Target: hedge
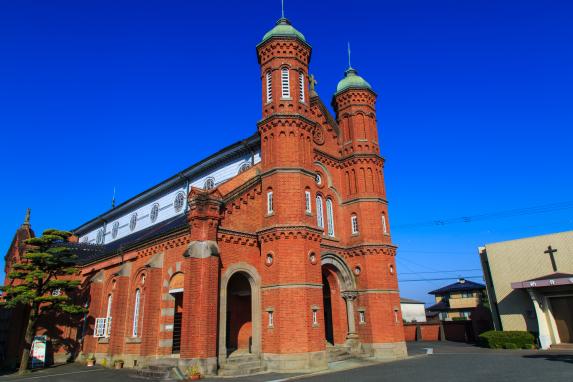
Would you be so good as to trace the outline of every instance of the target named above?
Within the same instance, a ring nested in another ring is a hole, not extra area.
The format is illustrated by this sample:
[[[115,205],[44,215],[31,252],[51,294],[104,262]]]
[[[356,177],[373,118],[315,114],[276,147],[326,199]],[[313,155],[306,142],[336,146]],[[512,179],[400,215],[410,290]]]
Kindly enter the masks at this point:
[[[526,331],[506,331],[504,332],[492,330],[479,335],[479,341],[482,346],[488,347],[494,349],[531,349],[535,347],[535,337],[530,333]]]

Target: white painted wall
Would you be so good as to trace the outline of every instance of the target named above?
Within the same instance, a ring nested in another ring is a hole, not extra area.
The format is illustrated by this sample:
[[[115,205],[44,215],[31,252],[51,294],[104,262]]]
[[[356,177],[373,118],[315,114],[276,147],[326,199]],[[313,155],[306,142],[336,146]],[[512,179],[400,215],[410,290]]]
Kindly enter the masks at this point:
[[[403,319],[407,322],[426,322],[425,307],[423,303],[403,303],[402,301],[401,305],[402,315]]]
[[[222,162],[220,166],[215,167],[212,171],[199,177],[190,180],[189,188],[186,189],[184,183],[178,188],[159,198],[128,212],[117,219],[99,227],[79,237],[79,241],[93,244],[107,244],[125,237],[181,214],[185,213],[187,206],[187,195],[191,187],[203,188],[205,181],[209,178],[213,178],[216,186],[232,178],[238,174],[241,167],[246,163],[252,164],[252,159],[251,155],[247,154],[244,156],[230,161]],[[185,202],[182,209],[177,211],[174,205],[175,199],[178,193],[183,193]],[[155,222],[151,221],[150,214],[154,204],[159,204],[159,211],[158,216]],[[137,223],[133,230],[130,229],[130,222],[134,213],[137,213]],[[254,159],[255,165],[261,161],[260,152],[254,153]],[[113,237],[113,228],[116,221],[119,225],[117,236]],[[102,240],[98,243],[98,234],[102,235]]]

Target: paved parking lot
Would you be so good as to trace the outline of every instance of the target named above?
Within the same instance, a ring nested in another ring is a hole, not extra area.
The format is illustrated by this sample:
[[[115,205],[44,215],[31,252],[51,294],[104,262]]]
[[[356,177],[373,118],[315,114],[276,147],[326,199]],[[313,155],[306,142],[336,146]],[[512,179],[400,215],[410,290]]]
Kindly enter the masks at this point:
[[[313,375],[298,375],[264,374],[256,376],[232,379],[238,382],[266,382],[283,380],[292,378],[303,381],[327,381],[332,382],[355,381],[370,381],[415,382],[419,381],[454,382],[480,382],[484,381],[525,382],[534,381],[573,382],[573,351],[528,351],[490,350],[464,344],[450,343],[411,343],[409,347],[410,358],[405,360],[362,367],[325,374]],[[103,381],[116,382],[143,381],[139,379],[132,379],[130,370],[115,370],[99,368],[89,369],[82,365],[72,364],[35,372],[23,377],[12,375],[0,376],[0,381],[35,381],[40,380],[50,382],[94,382]],[[344,363],[332,366],[339,370],[345,367]],[[220,378],[210,378],[205,381],[224,381]],[[425,355],[428,348],[433,349],[433,355]],[[349,366],[358,366],[358,362]]]

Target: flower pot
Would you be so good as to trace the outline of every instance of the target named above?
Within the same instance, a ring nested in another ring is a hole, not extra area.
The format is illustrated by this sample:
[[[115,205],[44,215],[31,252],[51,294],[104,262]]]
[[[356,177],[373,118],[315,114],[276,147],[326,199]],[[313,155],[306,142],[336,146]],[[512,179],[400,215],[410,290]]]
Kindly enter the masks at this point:
[[[122,369],[124,365],[124,363],[122,362],[116,362],[114,363],[115,369]]]
[[[195,375],[191,375],[190,378],[192,380],[197,380],[201,379],[201,375],[197,374]]]
[[[93,367],[95,364],[95,360],[87,360],[86,362],[86,366],[89,367]]]

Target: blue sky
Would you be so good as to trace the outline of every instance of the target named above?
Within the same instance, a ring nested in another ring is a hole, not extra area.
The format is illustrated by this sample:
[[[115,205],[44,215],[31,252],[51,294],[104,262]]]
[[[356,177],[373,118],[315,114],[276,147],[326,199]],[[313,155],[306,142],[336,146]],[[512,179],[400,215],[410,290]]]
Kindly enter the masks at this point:
[[[438,226],[399,227],[414,223],[573,200],[572,157],[573,127],[573,4],[569,1],[509,1],[407,0],[395,1],[339,0],[319,1],[285,0],[286,15],[313,46],[311,69],[318,81],[317,90],[327,105],[346,66],[346,42],[352,42],[352,63],[378,92],[378,117],[382,151],[387,160],[386,175],[393,239],[400,248],[397,260],[403,296],[428,300],[427,292],[451,281],[405,281],[415,279],[480,275],[480,271],[444,271],[479,268],[477,246],[491,242],[573,229],[573,208],[550,213]],[[82,1],[18,1],[0,3],[0,155],[2,215],[0,250],[5,252],[28,207],[32,207],[32,224],[37,233],[48,227],[72,229],[107,209],[115,185],[120,203],[223,147],[255,132],[260,113],[260,86],[255,46],[280,15],[280,1]]]

